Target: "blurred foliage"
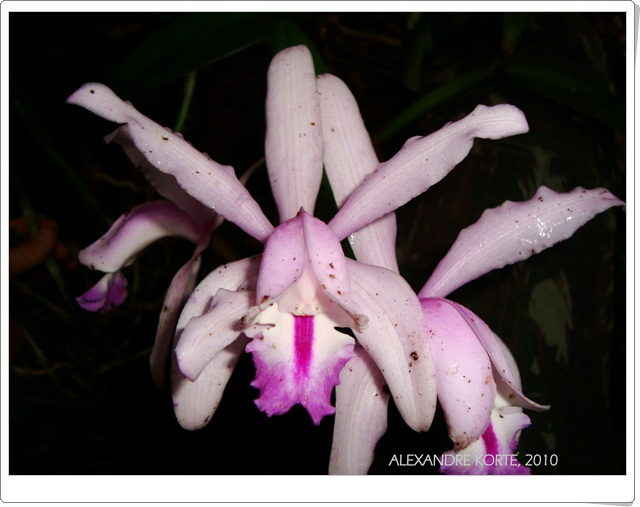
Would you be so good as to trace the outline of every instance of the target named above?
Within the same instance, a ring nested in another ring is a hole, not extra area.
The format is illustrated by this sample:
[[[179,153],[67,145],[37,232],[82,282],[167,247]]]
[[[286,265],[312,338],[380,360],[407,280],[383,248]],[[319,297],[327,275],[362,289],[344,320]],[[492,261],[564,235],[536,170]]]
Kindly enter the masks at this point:
[[[130,168],[118,149],[101,141],[113,126],[63,101],[85,81],[106,82],[144,113],[164,125],[182,124],[182,132],[193,145],[241,173],[263,156],[266,72],[272,53],[287,45],[306,43],[312,47],[317,70],[334,73],[350,85],[382,160],[389,159],[407,138],[431,132],[471,111],[476,104],[512,103],[525,111],[531,133],[503,140],[476,142],[471,155],[440,183],[398,211],[398,257],[403,274],[418,290],[463,227],[475,222],[483,210],[509,200],[528,199],[541,184],[557,190],[603,186],[625,199],[625,17],[616,13],[340,13],[278,14],[10,13],[11,130],[10,215],[43,214],[55,221],[61,254],[10,280],[10,474],[326,474],[333,422],[329,416],[316,428],[300,407],[281,417],[268,418],[254,407],[253,365],[248,354],[242,358],[211,424],[198,432],[183,431],[174,420],[169,392],[155,389],[148,374],[148,356],[165,290],[174,272],[189,258],[191,246],[170,238],[152,246],[126,272],[131,293],[124,305],[104,315],[82,312],[70,295],[81,295],[98,277],[77,263],[74,255],[105,232],[109,222],[154,194],[142,176]],[[528,397],[552,407],[550,412],[530,415],[533,425],[522,433],[521,453],[558,455],[558,466],[533,468],[533,474],[625,474],[625,338],[625,219],[622,210],[605,212],[563,243],[519,264],[491,273],[463,287],[451,296],[481,316],[515,353]],[[379,443],[372,474],[437,473],[434,469],[388,467],[392,454],[439,453],[451,447],[440,411],[430,433],[416,434],[407,428],[392,405],[388,432]],[[258,252],[261,246],[231,224],[222,225],[202,261],[205,269]],[[277,216],[264,169],[253,176],[247,186],[274,223]],[[322,219],[336,207],[325,187],[318,205]]]

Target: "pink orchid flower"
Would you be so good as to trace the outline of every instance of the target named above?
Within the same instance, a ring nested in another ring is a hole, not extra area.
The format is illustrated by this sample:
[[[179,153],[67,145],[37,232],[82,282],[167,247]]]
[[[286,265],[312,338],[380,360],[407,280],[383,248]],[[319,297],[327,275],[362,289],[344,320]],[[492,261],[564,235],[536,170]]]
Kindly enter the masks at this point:
[[[323,78],[316,79],[310,52],[299,45],[280,52],[273,59],[268,74],[266,162],[281,224],[274,228],[229,166],[222,166],[137,111],[102,84],[85,84],[68,100],[116,123],[126,124],[127,137],[145,159],[158,170],[173,177],[187,193],[264,244],[263,254],[219,267],[202,280],[188,298],[177,324],[172,370],[173,399],[177,419],[184,428],[193,429],[204,427],[215,411],[241,352],[250,351],[257,369],[254,384],[261,392],[255,404],[269,415],[282,414],[298,403],[307,409],[315,423],[334,411],[329,398],[347,362],[361,356],[363,364],[375,365],[408,425],[419,432],[429,429],[437,402],[433,362],[420,300],[397,272],[390,242],[369,258],[363,251],[377,249],[375,236],[388,235],[393,228],[386,216],[439,181],[468,154],[475,138],[495,139],[528,131],[523,114],[512,106],[477,107],[470,115],[426,137],[410,139],[395,157],[373,169],[372,158],[362,170],[370,175],[360,185],[364,172],[350,174],[351,162],[335,167],[332,185],[341,209],[327,225],[313,216],[324,161],[328,167],[333,143],[341,126],[324,117]],[[346,258],[339,243],[349,236],[361,261]],[[348,399],[361,383],[344,381]],[[351,328],[354,336],[340,332],[337,328]]]
[[[453,465],[441,467],[444,473],[473,474],[527,474],[530,470],[518,462],[514,454],[520,432],[531,423],[521,409],[546,410],[550,407],[537,404],[524,396],[516,363],[508,349],[480,318],[465,307],[443,298],[459,287],[491,271],[525,259],[567,238],[597,214],[624,203],[604,189],[588,190],[578,188],[568,193],[556,193],[542,186],[530,200],[520,203],[507,202],[495,209],[485,211],[480,220],[463,231],[418,295],[420,299],[428,329],[427,339],[434,359],[437,395],[444,411],[454,449],[447,453],[452,459],[442,461]],[[365,351],[360,349],[342,370],[336,392],[336,420],[329,472],[337,474],[365,474],[373,461],[375,445],[387,429],[387,406],[389,397],[383,375]],[[339,205],[379,165],[355,101],[345,84],[333,76],[320,76],[318,86],[321,93],[322,117],[325,140],[325,167]],[[398,271],[395,256],[395,216],[388,215],[349,237],[359,260]],[[430,162],[438,159],[432,154],[428,155]]]

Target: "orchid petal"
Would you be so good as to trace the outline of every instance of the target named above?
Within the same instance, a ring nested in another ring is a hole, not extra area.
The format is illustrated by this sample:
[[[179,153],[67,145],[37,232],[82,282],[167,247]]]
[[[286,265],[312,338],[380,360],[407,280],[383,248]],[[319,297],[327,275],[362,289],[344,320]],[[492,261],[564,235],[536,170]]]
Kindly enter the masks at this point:
[[[211,360],[195,381],[188,380],[179,369],[175,354],[172,359],[171,380],[174,403],[174,410],[178,421],[185,429],[197,429],[205,426],[217,408],[227,383],[247,342],[246,338],[239,332],[239,337],[215,356]],[[221,266],[212,272],[200,283],[189,297],[178,320],[175,340],[179,344],[182,333],[192,318],[204,314],[211,306],[211,294],[215,294],[220,289],[231,291],[253,290],[255,286],[260,256],[255,256]]]
[[[114,272],[131,263],[137,254],[152,243],[161,238],[169,236],[182,237],[196,244],[203,233],[187,214],[170,201],[151,201],[135,207],[128,213],[121,216],[111,227],[107,233],[91,245],[81,251],[78,255],[80,262],[90,268],[106,272]]]
[[[193,291],[200,266],[200,254],[208,242],[208,236],[205,241],[201,241],[191,259],[175,274],[167,291],[160,316],[153,348],[150,355],[150,368],[152,378],[155,384],[161,387],[165,385],[166,366],[170,348],[174,335],[179,313],[188,295]]]
[[[123,125],[104,138],[107,143],[114,142],[122,147],[124,152],[134,165],[140,168],[145,177],[159,194],[173,202],[190,216],[193,221],[202,229],[213,228],[212,223],[216,214],[213,210],[194,198],[179,186],[174,176],[160,171],[148,161],[134,143],[128,125]],[[175,133],[176,137],[181,134]]]
[[[543,186],[530,200],[522,202],[507,201],[499,207],[485,211],[476,223],[461,231],[453,246],[442,260],[419,294],[421,297],[434,296],[443,297],[468,282],[488,272],[525,259],[569,237],[579,228],[598,214],[614,206],[625,204],[605,189],[586,190],[579,187],[568,193],[557,193]]]
[[[409,139],[400,151],[388,161],[384,163],[355,190],[329,224],[339,238],[342,239],[378,218],[396,209],[422,193],[446,176],[454,167],[466,157],[472,147],[474,138],[497,139],[527,132],[528,126],[522,112],[513,106],[504,104],[490,107],[479,105],[466,117],[456,122],[447,124],[441,129],[425,137]]]
[[[272,189],[278,208],[281,222],[294,218],[301,206],[312,214],[320,185],[322,174],[322,136],[314,67],[311,54],[305,46],[295,46],[279,52],[272,60],[268,74],[268,90],[266,102],[266,112],[267,126],[265,153]]]
[[[515,452],[517,446],[519,433],[530,424],[530,420],[519,407],[504,407],[493,411],[491,415],[491,422],[484,434],[465,449],[454,449],[445,453],[441,458],[443,465],[439,471],[446,474],[477,475],[523,475],[531,473],[529,468],[518,462]]]
[[[436,367],[435,374],[438,398],[443,409],[449,430],[449,436],[457,448],[465,448],[484,433],[490,421],[490,415],[493,408],[496,389],[491,363],[488,355],[476,334],[456,308],[439,300],[430,298],[421,301],[429,332],[429,338]]]
[[[359,184],[377,168],[379,162],[361,116],[355,99],[346,85],[337,77],[326,74],[318,77],[317,83],[320,101],[322,123],[324,167],[338,206],[341,207],[347,198]],[[395,213],[390,213],[349,236],[349,242],[358,260],[365,263],[381,266],[398,272],[395,247],[396,231]]]
[[[179,370],[175,357],[172,362],[171,378],[172,392],[175,416],[178,422],[184,429],[193,430],[202,428],[208,423],[218,407],[225,388],[247,343],[247,338],[241,335],[237,339],[215,356],[199,376],[196,381],[192,382],[186,379]]]
[[[348,260],[353,299],[369,318],[370,326],[363,332],[355,331],[356,338],[369,354],[381,371],[388,385],[396,405],[407,424],[416,431],[425,431],[429,429],[434,415],[437,399],[434,375],[434,364],[426,337],[427,331],[420,303],[412,289],[399,275],[382,267],[372,266]]]
[[[160,171],[174,176],[181,187],[194,197],[260,241],[264,241],[272,231],[273,227],[261,211],[259,206],[235,175],[231,167],[220,165],[195,149],[181,137],[160,126],[140,113],[129,103],[123,101],[104,85],[96,83],[87,83],[68,98],[67,102],[78,105],[108,120],[128,125],[128,134],[131,140],[147,160]]]
[[[463,306],[452,301],[440,298],[429,298],[429,301],[440,302],[456,310],[476,335],[490,357],[494,373],[499,376],[495,380],[499,387],[505,394],[510,404],[537,411],[548,410],[548,406],[541,405],[527,398],[522,392],[518,370],[513,358],[505,345],[478,316]],[[504,386],[500,383],[500,379],[505,382]]]
[[[79,305],[85,310],[93,312],[100,311],[104,313],[108,311],[114,306],[118,306],[126,299],[127,293],[127,281],[120,271],[115,272],[104,275],[97,284],[76,299]]]
[[[389,395],[383,375],[362,347],[355,347],[356,356],[346,363],[340,374],[340,383],[336,388],[336,413],[329,469],[331,475],[342,475],[367,474],[374,457],[374,451],[377,443],[387,429],[387,414]]]
[[[230,291],[221,289],[216,292],[211,301],[209,310],[202,315],[191,318],[184,329],[175,349],[176,356],[180,370],[191,381],[196,380],[213,357],[237,338],[241,331],[239,327],[239,321],[252,305],[256,294],[252,291]]]
[[[317,426],[325,415],[333,414],[335,410],[330,403],[331,392],[339,380],[339,374],[344,365],[353,355],[354,342],[351,337],[335,330],[333,320],[324,313],[311,316],[301,316],[280,312],[275,304],[260,314],[261,330],[245,348],[252,354],[256,368],[256,378],[251,385],[260,389],[260,396],[256,401],[256,405],[270,416],[287,412],[294,404],[299,403],[307,409],[313,421]]]

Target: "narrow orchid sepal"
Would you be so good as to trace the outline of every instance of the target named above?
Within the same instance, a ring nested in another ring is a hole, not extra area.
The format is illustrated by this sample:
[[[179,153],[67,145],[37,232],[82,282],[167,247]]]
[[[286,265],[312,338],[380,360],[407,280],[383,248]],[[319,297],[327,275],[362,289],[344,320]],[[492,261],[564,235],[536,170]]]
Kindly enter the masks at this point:
[[[478,221],[462,231],[447,254],[439,264],[419,294],[420,297],[445,296],[466,283],[488,272],[525,259],[572,236],[575,231],[598,214],[614,206],[624,206],[623,202],[604,189],[587,190],[579,187],[567,193],[558,193],[542,185],[531,199],[521,202],[507,201],[497,208],[486,210]]]
[[[471,149],[475,138],[496,139],[528,132],[528,125],[522,112],[514,106],[503,104],[489,107],[478,105],[471,114],[458,121],[450,123],[428,136],[409,139],[400,151],[389,160],[380,164],[376,171],[365,180],[349,197],[343,206],[329,224],[339,238],[343,239],[380,217],[395,210],[423,192],[446,176],[451,170],[467,156]]]
[[[293,218],[302,207],[312,214],[321,182],[323,161],[322,146],[322,132],[314,66],[310,51],[306,46],[294,46],[281,51],[273,58],[268,71],[268,91],[266,101],[266,116],[267,126],[265,148],[265,155],[270,178],[272,191],[278,207],[281,223]]]
[[[388,385],[395,403],[407,425],[416,431],[426,431],[430,428],[436,408],[437,396],[432,355],[426,338],[427,330],[420,303],[412,289],[401,276],[385,268],[363,264],[348,259],[348,266],[351,277],[353,299],[368,317],[371,325],[363,332],[355,331],[356,338],[379,367]]]
[[[130,138],[140,152],[154,167],[163,172],[174,176],[181,187],[194,197],[260,241],[264,242],[274,228],[249,193],[236,176],[231,167],[218,164],[209,157],[195,149],[181,137],[162,127],[137,111],[131,104],[124,101],[103,84],[95,83],[86,83],[67,99],[68,103],[78,105],[108,120],[127,125]]]
[[[342,206],[348,197],[366,177],[373,173],[379,164],[374,148],[359,111],[357,103],[351,92],[343,81],[333,75],[325,74],[318,77],[317,83],[321,107],[322,128],[324,152],[324,165],[338,208]],[[349,242],[359,262],[386,267],[398,273],[395,245],[396,229],[395,213],[389,213],[350,235]]]
[[[182,237],[196,244],[203,233],[184,211],[180,210],[173,202],[163,201],[152,201],[136,206],[130,212],[123,215],[112,225],[108,232],[91,245],[79,252],[78,257],[81,263],[92,269],[108,272],[114,272],[129,264],[144,248],[161,238],[171,236]]]
[[[383,375],[363,348],[359,346],[354,349],[355,355],[344,367],[340,373],[340,383],[336,388],[336,413],[329,468],[329,475],[360,475],[367,474],[374,457],[375,446],[387,429],[387,416],[389,393]]]
[[[122,304],[126,298],[127,294],[127,281],[120,271],[116,271],[112,273],[108,273],[101,278],[98,283],[76,299],[77,303],[85,310],[93,312],[101,311],[103,313],[108,311],[113,307]]]

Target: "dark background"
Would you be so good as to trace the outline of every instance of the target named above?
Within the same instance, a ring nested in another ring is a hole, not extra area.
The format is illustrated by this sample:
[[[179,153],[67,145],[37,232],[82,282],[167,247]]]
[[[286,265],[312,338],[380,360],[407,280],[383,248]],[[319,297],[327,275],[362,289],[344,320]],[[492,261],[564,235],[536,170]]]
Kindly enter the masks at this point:
[[[59,223],[57,256],[9,281],[10,345],[10,367],[9,472],[15,474],[326,474],[334,419],[327,416],[317,428],[300,406],[283,416],[268,418],[255,407],[254,368],[248,353],[241,359],[215,416],[205,429],[189,433],[174,420],[170,392],[156,388],[149,377],[148,358],[164,293],[175,271],[189,258],[193,247],[182,240],[166,239],[148,248],[126,272],[130,290],[125,304],[103,315],[82,311],[73,300],[99,278],[74,260],[78,250],[98,239],[119,215],[155,195],[143,177],[128,165],[120,150],[101,141],[115,126],[64,102],[85,81],[104,82],[159,124],[175,127],[189,78],[196,84],[182,133],[195,147],[240,173],[263,156],[266,69],[273,54],[284,46],[305,42],[314,48],[318,70],[340,76],[354,93],[382,161],[391,157],[408,137],[427,134],[469,113],[476,104],[512,103],[526,112],[531,133],[498,141],[477,141],[470,156],[439,184],[398,211],[398,255],[402,273],[418,291],[461,230],[477,220],[483,210],[508,200],[526,200],[543,184],[558,191],[604,186],[625,200],[625,18],[623,13],[424,13],[212,14],[150,13],[10,13],[10,218],[43,214]],[[482,317],[515,353],[528,397],[552,407],[547,413],[528,413],[534,424],[522,433],[520,452],[558,457],[557,465],[534,467],[533,474],[625,474],[625,337],[625,213],[618,208],[599,215],[568,240],[524,262],[489,274],[450,295]],[[438,473],[434,468],[388,466],[393,454],[438,454],[451,447],[440,410],[430,433],[418,434],[407,428],[391,405],[388,430],[378,446],[371,474]],[[202,274],[222,263],[259,252],[261,245],[231,224],[221,226],[204,256]],[[277,217],[264,169],[252,177],[247,185],[274,224]],[[327,188],[322,188],[317,215],[326,220],[336,209]]]

